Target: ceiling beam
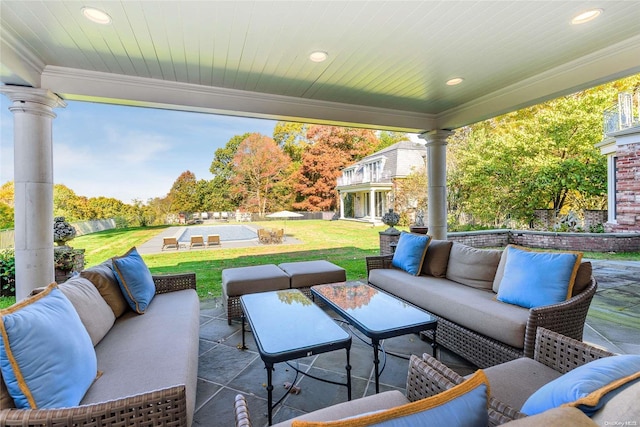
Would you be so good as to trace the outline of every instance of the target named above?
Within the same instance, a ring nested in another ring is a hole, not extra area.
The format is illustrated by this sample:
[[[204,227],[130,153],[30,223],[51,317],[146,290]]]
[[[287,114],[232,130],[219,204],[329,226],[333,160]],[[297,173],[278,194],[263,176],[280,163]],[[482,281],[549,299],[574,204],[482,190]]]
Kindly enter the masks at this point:
[[[638,73],[640,73],[640,35],[542,73],[465,104],[442,113],[437,116],[437,129],[453,129],[543,102]]]
[[[420,132],[433,129],[435,117],[429,114],[299,98],[168,81],[52,66],[46,66],[42,74],[42,86],[56,93],[65,99],[178,110],[278,120],[395,130],[407,132]]]

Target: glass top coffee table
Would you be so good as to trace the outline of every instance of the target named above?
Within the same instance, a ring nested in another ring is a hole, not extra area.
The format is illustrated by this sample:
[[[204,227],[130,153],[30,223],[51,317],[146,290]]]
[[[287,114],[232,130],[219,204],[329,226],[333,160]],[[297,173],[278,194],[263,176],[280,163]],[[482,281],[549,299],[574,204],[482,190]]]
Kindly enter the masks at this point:
[[[330,284],[311,286],[312,296],[321,300],[348,322],[366,336],[371,339],[374,353],[375,379],[376,393],[379,393],[379,346],[380,340],[412,333],[418,333],[425,330],[433,330],[432,352],[435,358],[436,346],[435,334],[437,323],[437,319],[426,312],[394,296],[377,289],[369,285],[358,282],[343,282]]]
[[[297,289],[284,290],[243,295],[240,299],[244,314],[242,318],[242,347],[245,348],[245,318],[249,321],[258,349],[258,351],[267,371],[268,419],[270,425],[272,424],[273,396],[272,372],[275,364],[313,355],[341,349],[346,349],[346,362],[347,384],[329,382],[346,386],[349,400],[351,400],[351,373],[350,358],[351,336],[331,319],[324,311]],[[315,379],[321,379],[305,374]]]

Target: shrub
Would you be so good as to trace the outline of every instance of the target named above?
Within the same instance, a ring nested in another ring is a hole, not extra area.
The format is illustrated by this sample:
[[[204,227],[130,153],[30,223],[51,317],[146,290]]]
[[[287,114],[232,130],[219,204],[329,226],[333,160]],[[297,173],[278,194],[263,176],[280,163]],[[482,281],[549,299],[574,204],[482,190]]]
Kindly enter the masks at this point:
[[[6,249],[1,251],[0,252],[0,296],[15,296],[15,254],[13,249]]]

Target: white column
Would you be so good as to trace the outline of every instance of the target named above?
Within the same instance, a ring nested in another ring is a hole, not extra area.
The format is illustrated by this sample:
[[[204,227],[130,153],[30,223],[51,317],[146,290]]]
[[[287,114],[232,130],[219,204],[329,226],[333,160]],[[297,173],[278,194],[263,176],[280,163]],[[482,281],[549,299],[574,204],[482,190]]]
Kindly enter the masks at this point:
[[[339,201],[340,219],[344,219],[344,200],[346,196],[347,193],[339,192]]]
[[[446,153],[447,137],[453,132],[444,130],[436,130],[421,134],[419,138],[426,140],[427,156],[428,208],[428,221],[429,233],[434,239],[441,240],[447,240],[447,207],[446,184]]]
[[[371,222],[375,222],[375,189],[371,189],[370,191],[369,204],[369,211]]]
[[[53,167],[52,144],[52,119],[56,117],[52,108],[67,106],[65,102],[49,90],[25,87],[9,86],[1,86],[0,91],[14,103],[9,108],[14,118],[14,173],[15,195],[14,217],[15,229],[15,250],[16,300],[25,299],[35,287],[45,286],[54,281],[53,238]]]

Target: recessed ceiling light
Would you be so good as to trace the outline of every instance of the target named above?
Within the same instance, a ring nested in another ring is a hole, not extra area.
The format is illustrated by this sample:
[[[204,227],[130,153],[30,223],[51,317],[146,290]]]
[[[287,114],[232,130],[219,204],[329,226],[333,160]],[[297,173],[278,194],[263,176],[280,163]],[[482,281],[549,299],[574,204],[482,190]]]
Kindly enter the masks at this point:
[[[328,57],[328,53],[323,51],[314,51],[316,52],[312,52],[309,56],[309,59],[314,62],[321,62],[325,61]]]
[[[603,13],[603,9],[591,9],[583,12],[575,16],[571,21],[572,24],[577,25],[585,23],[591,21],[595,19]]]
[[[111,23],[112,21],[111,17],[106,13],[98,9],[90,7],[83,7],[81,10],[83,15],[88,19],[93,22],[100,24],[106,25]]]
[[[445,83],[450,86],[454,86],[459,84],[463,82],[464,79],[459,77],[454,78],[450,79]]]

